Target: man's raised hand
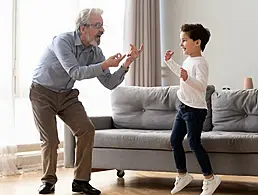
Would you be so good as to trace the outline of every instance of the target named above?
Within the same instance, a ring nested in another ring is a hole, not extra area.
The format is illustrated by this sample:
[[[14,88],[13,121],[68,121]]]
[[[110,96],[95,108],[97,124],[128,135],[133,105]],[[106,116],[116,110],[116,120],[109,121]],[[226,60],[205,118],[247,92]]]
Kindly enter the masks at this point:
[[[119,53],[116,54],[110,57],[102,63],[102,69],[104,69],[104,70],[110,67],[117,67],[121,61],[125,58],[126,55],[122,55]]]
[[[130,64],[138,58],[143,51],[143,44],[141,44],[139,49],[137,49],[134,45],[130,44],[130,50],[128,54],[127,55],[126,61],[125,61],[124,65],[127,69],[128,68]]]

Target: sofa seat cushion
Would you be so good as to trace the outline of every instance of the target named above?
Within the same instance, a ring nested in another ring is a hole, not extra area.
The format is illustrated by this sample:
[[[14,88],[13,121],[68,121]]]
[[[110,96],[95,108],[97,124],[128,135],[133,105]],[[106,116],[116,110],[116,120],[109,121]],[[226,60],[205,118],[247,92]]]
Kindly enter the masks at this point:
[[[206,151],[211,152],[232,153],[258,153],[258,133],[237,132],[216,131],[209,131],[211,132],[206,132],[202,133],[202,142],[204,147]]]
[[[94,144],[94,148],[107,148],[130,149],[157,150],[170,151],[172,150],[170,144],[170,138],[171,130],[153,130],[131,129],[107,129],[103,130],[96,130]],[[204,147],[207,152],[230,153],[258,153],[258,133],[233,132],[212,131],[208,132],[202,132],[202,142]],[[186,153],[191,151],[188,145],[187,137],[185,137],[183,143]]]
[[[94,147],[107,148],[131,149],[135,149],[166,150],[171,150],[169,138],[170,136],[171,130],[151,130],[131,129],[109,129],[105,130],[97,130],[95,133]]]

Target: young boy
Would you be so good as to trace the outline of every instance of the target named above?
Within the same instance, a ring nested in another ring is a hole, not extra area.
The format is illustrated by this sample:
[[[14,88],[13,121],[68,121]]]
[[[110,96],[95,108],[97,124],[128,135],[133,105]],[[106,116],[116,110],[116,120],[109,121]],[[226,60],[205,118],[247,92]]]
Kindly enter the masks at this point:
[[[176,167],[178,171],[178,175],[171,193],[174,194],[180,191],[190,183],[194,179],[191,175],[187,173],[185,153],[182,142],[186,134],[188,138],[190,148],[194,153],[198,161],[204,176],[202,191],[201,195],[212,195],[221,182],[220,178],[213,173],[209,158],[201,143],[201,134],[204,120],[205,120],[207,112],[206,98],[205,100],[208,77],[208,65],[202,54],[210,37],[210,31],[202,26],[201,24],[184,24],[181,28],[180,39],[182,40],[180,45],[184,54],[188,56],[181,66],[175,63],[172,58],[173,52],[170,50],[166,51],[165,58],[165,62],[170,69],[180,78],[180,87],[177,93],[177,95],[181,103],[179,107],[179,110],[175,119],[170,139],[175,161]]]

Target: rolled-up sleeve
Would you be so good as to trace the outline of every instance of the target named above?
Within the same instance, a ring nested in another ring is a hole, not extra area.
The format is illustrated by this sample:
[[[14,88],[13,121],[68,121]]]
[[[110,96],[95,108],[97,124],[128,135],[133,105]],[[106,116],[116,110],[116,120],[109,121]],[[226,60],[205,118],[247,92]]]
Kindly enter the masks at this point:
[[[124,77],[127,71],[126,70],[122,65],[119,69],[112,74],[111,74],[109,69],[106,69],[104,72],[104,74],[97,77],[101,84],[107,88],[111,90],[115,88],[124,81]],[[105,61],[105,58],[100,48],[99,47],[99,52],[100,58],[104,59]]]
[[[79,66],[79,64],[73,52],[72,51],[72,46],[70,42],[69,44],[69,40],[66,40],[65,37],[60,36],[54,38],[53,43],[53,50],[59,61],[65,70],[73,80],[79,80],[88,79],[104,75],[104,71],[102,70],[101,63],[93,64],[86,66]]]
[[[99,76],[97,77],[99,81],[100,81],[102,85],[111,90],[115,88],[120,84],[123,82],[125,74],[126,74],[126,71],[124,67],[120,67],[119,69],[112,74],[110,72],[108,69],[103,72],[105,72],[104,75]]]

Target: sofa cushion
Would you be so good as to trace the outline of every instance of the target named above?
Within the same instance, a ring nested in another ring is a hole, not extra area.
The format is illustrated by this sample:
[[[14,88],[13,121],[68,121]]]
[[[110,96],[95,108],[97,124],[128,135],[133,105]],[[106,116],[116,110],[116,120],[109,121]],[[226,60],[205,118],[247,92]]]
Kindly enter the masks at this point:
[[[214,92],[215,90],[215,86],[211,85],[208,85],[206,91],[206,100],[208,109],[207,111],[207,115],[203,125],[203,131],[211,131],[213,127],[212,124],[212,117],[211,102],[211,96]]]
[[[177,91],[179,86],[155,87],[122,86],[120,86],[112,91],[111,96],[111,102],[113,115],[114,127],[119,128],[145,129],[162,130],[171,130],[175,116],[177,112],[180,103],[177,95]],[[209,110],[204,123],[203,131],[208,131],[212,129],[211,114],[211,105],[210,101],[211,95],[215,90],[214,86],[210,85],[207,88],[206,99]]]
[[[131,149],[135,149],[166,150],[171,150],[170,145],[169,139],[171,130],[152,130],[132,129],[110,129],[106,130],[98,130],[95,132],[94,147],[107,148]]]
[[[202,133],[202,142],[204,147],[206,151],[211,152],[233,153],[258,153],[258,133],[237,132],[231,132],[215,131],[212,131],[208,132]]]
[[[97,130],[95,135],[94,146],[96,148],[107,148],[130,149],[157,150],[172,151],[170,144],[170,138],[171,130],[153,130],[131,129],[108,129],[104,130]],[[231,132],[209,131],[211,132],[202,132],[202,142],[204,147],[207,152],[230,153],[258,153],[258,133]],[[183,143],[186,153],[191,151],[188,145],[188,141],[185,136]]]
[[[162,129],[171,130],[175,116],[180,102],[178,100],[176,91],[178,90],[178,86],[168,87],[148,87],[126,86],[120,86],[115,89],[111,94],[111,100],[113,115],[114,126],[117,128],[149,129]]]
[[[229,131],[252,132],[258,132],[258,89],[252,89],[250,90],[232,90],[217,92],[213,93],[212,98],[212,117],[213,115],[212,121],[214,126],[213,130],[222,131]]]

